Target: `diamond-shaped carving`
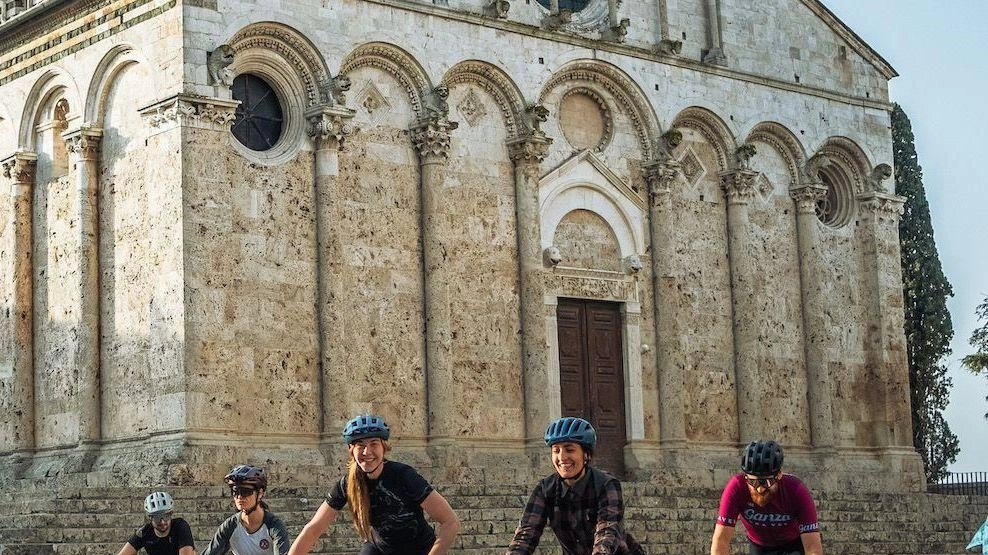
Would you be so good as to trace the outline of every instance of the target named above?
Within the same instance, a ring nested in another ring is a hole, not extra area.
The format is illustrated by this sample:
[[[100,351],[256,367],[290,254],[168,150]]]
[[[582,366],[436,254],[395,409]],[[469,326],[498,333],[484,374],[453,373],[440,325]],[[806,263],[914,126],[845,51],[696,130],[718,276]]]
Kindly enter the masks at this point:
[[[356,103],[360,110],[364,112],[374,120],[379,120],[390,112],[391,105],[377,87],[371,81],[367,81],[356,97]]]
[[[472,127],[476,126],[483,118],[487,113],[481,100],[474,90],[471,87],[465,97],[457,106],[457,108],[468,124]]]
[[[774,187],[764,173],[759,173],[755,181],[754,186],[762,200],[768,200],[772,195],[773,189]]]
[[[696,184],[706,171],[699,159],[690,148],[684,154],[682,159],[680,160],[681,170],[687,182],[691,185]]]

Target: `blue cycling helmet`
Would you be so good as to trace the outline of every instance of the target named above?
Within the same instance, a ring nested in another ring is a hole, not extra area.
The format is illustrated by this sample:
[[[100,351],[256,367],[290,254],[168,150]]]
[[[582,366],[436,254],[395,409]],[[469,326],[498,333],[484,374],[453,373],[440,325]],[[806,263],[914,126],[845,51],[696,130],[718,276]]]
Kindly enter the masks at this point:
[[[741,470],[746,473],[757,476],[769,476],[777,474],[782,468],[784,458],[781,446],[774,441],[770,440],[766,441],[759,440],[753,441],[743,450],[741,461]]]
[[[581,418],[571,417],[563,417],[552,422],[546,430],[544,437],[545,442],[547,446],[562,442],[573,442],[578,444],[588,450],[592,451],[596,443],[596,433],[593,427],[588,421]]]
[[[358,415],[346,423],[342,433],[343,440],[349,445],[361,439],[370,438],[379,438],[383,440],[388,440],[390,435],[390,430],[386,422],[378,415]]]

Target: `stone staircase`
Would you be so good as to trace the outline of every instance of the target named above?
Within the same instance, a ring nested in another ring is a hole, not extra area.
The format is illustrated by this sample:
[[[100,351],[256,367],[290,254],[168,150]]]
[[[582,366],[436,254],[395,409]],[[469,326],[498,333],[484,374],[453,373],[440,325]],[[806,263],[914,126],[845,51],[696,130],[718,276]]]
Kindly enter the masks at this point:
[[[962,554],[967,541],[988,514],[988,497],[958,495],[828,492],[816,494],[827,555],[909,554],[920,555]],[[59,488],[38,484],[31,487],[0,493],[0,555],[114,555],[143,520],[142,500],[148,489],[121,487]],[[652,555],[707,555],[720,490],[698,488],[671,488],[642,483],[624,483],[628,527]],[[463,524],[453,553],[475,555],[501,555],[511,537],[532,485],[448,485],[436,484],[459,514]],[[217,525],[233,511],[225,487],[186,486],[166,488],[176,500],[176,513],[190,522],[199,550],[207,544]],[[326,487],[273,488],[268,499],[271,509],[283,519],[293,539],[324,498]],[[314,552],[330,554],[356,553],[359,546],[348,518],[344,517],[324,536]],[[547,530],[540,553],[558,553],[552,533]],[[731,553],[747,553],[740,529]]]

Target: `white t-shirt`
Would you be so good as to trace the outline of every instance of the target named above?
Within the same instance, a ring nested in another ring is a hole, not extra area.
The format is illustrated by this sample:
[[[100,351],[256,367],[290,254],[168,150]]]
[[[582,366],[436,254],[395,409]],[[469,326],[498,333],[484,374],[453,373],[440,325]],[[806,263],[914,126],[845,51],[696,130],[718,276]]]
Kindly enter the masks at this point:
[[[235,555],[276,555],[275,546],[268,528],[263,522],[259,529],[252,534],[248,532],[240,521],[230,538],[230,548]]]

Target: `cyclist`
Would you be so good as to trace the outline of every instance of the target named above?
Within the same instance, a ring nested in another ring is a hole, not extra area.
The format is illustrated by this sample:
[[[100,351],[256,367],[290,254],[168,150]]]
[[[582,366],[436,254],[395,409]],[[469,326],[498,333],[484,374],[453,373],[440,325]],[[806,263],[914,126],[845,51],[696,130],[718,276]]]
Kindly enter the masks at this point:
[[[202,551],[201,555],[224,555],[231,550],[236,555],[285,555],[289,548],[289,536],[282,521],[271,511],[264,499],[268,482],[263,468],[246,464],[236,466],[223,478],[230,489],[234,504],[238,512],[232,515],[219,526],[213,539],[208,547]]]
[[[760,440],[751,442],[743,451],[741,461],[741,472],[729,479],[722,494],[719,511],[711,546],[711,555],[727,555],[739,515],[748,536],[751,555],[823,555],[822,542],[815,505],[808,489],[796,476],[782,473],[783,451],[777,442]]]
[[[391,448],[389,441],[390,429],[379,415],[359,415],[346,423],[342,435],[349,449],[349,465],[347,474],[338,481],[292,545],[289,555],[307,555],[321,535],[335,522],[345,505],[349,505],[357,533],[364,542],[360,555],[443,555],[449,551],[459,528],[459,520],[445,498],[412,467],[386,458]],[[426,521],[423,512],[441,525],[437,534]]]
[[[151,493],[145,498],[144,507],[149,521],[135,533],[124,545],[117,555],[136,555],[142,548],[150,555],[195,555],[195,548],[192,533],[189,525],[184,519],[173,516],[174,503],[172,497],[168,493],[160,491]]]
[[[541,480],[535,488],[507,551],[507,555],[529,555],[534,553],[547,521],[553,530],[566,555],[607,555],[622,554],[637,555],[645,552],[630,533],[625,530],[623,501],[620,482],[610,474],[590,466],[596,442],[596,432],[589,422],[581,418],[563,417],[551,423],[544,434],[544,440],[550,451],[550,457],[555,473]]]

